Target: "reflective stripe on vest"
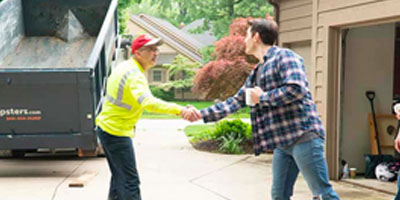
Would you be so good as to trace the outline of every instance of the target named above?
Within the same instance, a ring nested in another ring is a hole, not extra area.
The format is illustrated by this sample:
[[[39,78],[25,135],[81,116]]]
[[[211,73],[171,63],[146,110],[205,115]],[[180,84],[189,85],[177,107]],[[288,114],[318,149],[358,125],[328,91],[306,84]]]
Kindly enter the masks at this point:
[[[128,104],[122,102],[123,95],[126,82],[129,76],[133,73],[138,72],[138,69],[134,69],[130,70],[126,73],[124,75],[119,84],[117,95],[117,97],[116,99],[111,96],[111,95],[107,93],[106,98],[109,102],[117,106],[131,110],[132,106]]]
[[[152,94],[146,93],[148,94],[144,94],[139,97],[137,101],[138,101],[139,104],[143,104],[142,103],[145,99],[146,98],[150,96],[152,96]]]
[[[113,97],[108,94],[106,96],[107,101],[108,101],[113,104],[119,107],[125,108],[129,110],[131,110],[132,107],[130,105],[123,103],[123,102],[113,98]]]
[[[132,106],[128,104],[122,102],[122,97],[123,99],[125,85],[128,78],[132,73],[138,72],[138,69],[133,69],[124,74],[124,75],[119,84],[118,90],[117,97],[116,99],[111,96],[111,95],[107,93],[106,98],[109,102],[119,107],[121,107],[130,110],[132,109]],[[152,95],[151,93],[147,93],[140,96],[137,101],[138,101],[139,105],[140,103],[141,105],[144,100],[144,99]]]

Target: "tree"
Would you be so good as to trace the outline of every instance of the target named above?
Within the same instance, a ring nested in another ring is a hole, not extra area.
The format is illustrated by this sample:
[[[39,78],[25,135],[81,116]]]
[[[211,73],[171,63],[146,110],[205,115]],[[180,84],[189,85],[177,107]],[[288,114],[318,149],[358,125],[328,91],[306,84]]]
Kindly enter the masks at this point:
[[[168,68],[169,75],[175,77],[175,79],[170,81],[169,82],[162,85],[164,89],[168,90],[172,88],[176,89],[180,89],[182,92],[182,99],[184,99],[184,92],[188,89],[192,88],[193,84],[194,77],[196,72],[194,71],[196,70],[200,67],[200,63],[196,62],[194,62],[185,57],[181,55],[178,55],[171,64],[166,64],[162,66]]]
[[[204,0],[200,1],[184,0],[150,0],[152,4],[156,4],[162,12],[167,12],[171,10],[177,11],[169,17],[164,19],[170,20],[170,22],[176,25],[180,24],[182,22],[187,24],[197,19],[204,19],[204,24],[195,32],[200,32],[211,29],[217,38],[221,38],[228,35],[228,28],[232,20],[239,17],[263,17],[268,13],[273,14],[273,7],[264,0]]]
[[[136,4],[135,6],[131,6],[129,9],[129,12],[133,14],[144,14],[164,19],[168,19],[170,22],[177,26],[178,24],[173,23],[175,21],[171,20],[172,16],[176,15],[174,10],[161,11],[160,7],[159,2],[152,2],[152,0],[142,0],[140,4]]]
[[[127,24],[127,22],[129,18],[129,13],[127,12],[127,8],[128,8],[135,3],[140,4],[142,0],[118,0],[118,17],[120,33],[122,34],[125,32]]]
[[[245,55],[245,43],[244,41],[248,27],[248,21],[254,18],[239,18],[234,20],[230,26],[230,35],[219,40],[216,44],[214,55],[217,59],[208,63],[201,69],[197,71],[194,82],[193,92],[198,93],[203,97],[207,99],[225,99],[236,93],[243,84],[253,67],[258,61],[253,57]]]

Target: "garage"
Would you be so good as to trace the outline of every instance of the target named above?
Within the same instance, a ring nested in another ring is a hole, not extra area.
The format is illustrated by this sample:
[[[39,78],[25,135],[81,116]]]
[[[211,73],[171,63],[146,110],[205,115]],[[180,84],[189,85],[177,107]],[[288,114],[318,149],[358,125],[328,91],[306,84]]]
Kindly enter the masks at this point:
[[[371,91],[375,92],[374,104],[376,112],[378,129],[383,154],[394,154],[393,145],[393,139],[396,132],[392,130],[397,128],[397,121],[392,113],[393,99],[400,93],[399,46],[400,1],[395,0],[270,0],[275,6],[275,18],[280,27],[279,45],[290,48],[305,58],[307,75],[312,93],[318,110],[326,129],[326,156],[328,164],[330,180],[340,180],[343,169],[342,160],[348,162],[349,167],[357,169],[358,178],[342,180],[352,182],[356,184],[393,194],[397,191],[395,183],[362,178],[365,172],[365,155],[377,154],[374,125],[370,116],[371,110],[371,105],[365,93]]]
[[[366,173],[366,165],[365,155],[378,154],[378,148],[372,113],[371,102],[374,103],[375,115],[379,137],[379,144],[382,154],[387,155],[394,155],[393,141],[396,134],[397,125],[397,121],[392,112],[392,106],[395,98],[400,95],[398,92],[399,86],[395,81],[396,76],[394,72],[399,69],[399,64],[396,58],[396,34],[398,37],[399,23],[388,23],[376,25],[342,29],[341,40],[341,67],[339,76],[340,100],[340,104],[339,111],[340,115],[339,126],[339,159],[347,162],[350,168],[355,168],[359,177],[358,179],[349,179],[350,182],[378,187],[382,190],[387,190],[390,192],[398,191],[395,184],[378,182],[373,179],[362,180],[362,176]],[[375,94],[375,98],[366,96],[366,92],[370,92],[370,95]]]

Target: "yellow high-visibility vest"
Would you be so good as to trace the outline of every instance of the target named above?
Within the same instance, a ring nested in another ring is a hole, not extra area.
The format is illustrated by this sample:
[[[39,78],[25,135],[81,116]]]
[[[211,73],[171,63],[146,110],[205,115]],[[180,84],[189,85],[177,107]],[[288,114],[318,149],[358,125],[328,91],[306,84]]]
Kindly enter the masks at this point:
[[[151,93],[142,66],[137,61],[132,58],[119,64],[112,72],[107,83],[107,90],[104,103],[103,102],[102,110],[96,119],[96,125],[106,132],[116,136],[134,137],[134,127],[144,110],[151,112],[180,115],[182,107],[173,103],[169,103],[154,97]]]

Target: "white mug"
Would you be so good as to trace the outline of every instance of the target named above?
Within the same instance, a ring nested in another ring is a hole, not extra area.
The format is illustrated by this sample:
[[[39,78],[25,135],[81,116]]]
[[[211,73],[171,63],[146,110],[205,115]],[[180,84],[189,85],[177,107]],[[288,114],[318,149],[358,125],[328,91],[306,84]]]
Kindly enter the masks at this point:
[[[395,103],[394,110],[396,114],[400,114],[400,103],[397,103],[396,105]]]
[[[246,105],[250,106],[254,106],[256,104],[252,101],[251,96],[251,91],[255,89],[251,88],[246,88],[245,91],[245,99]]]

